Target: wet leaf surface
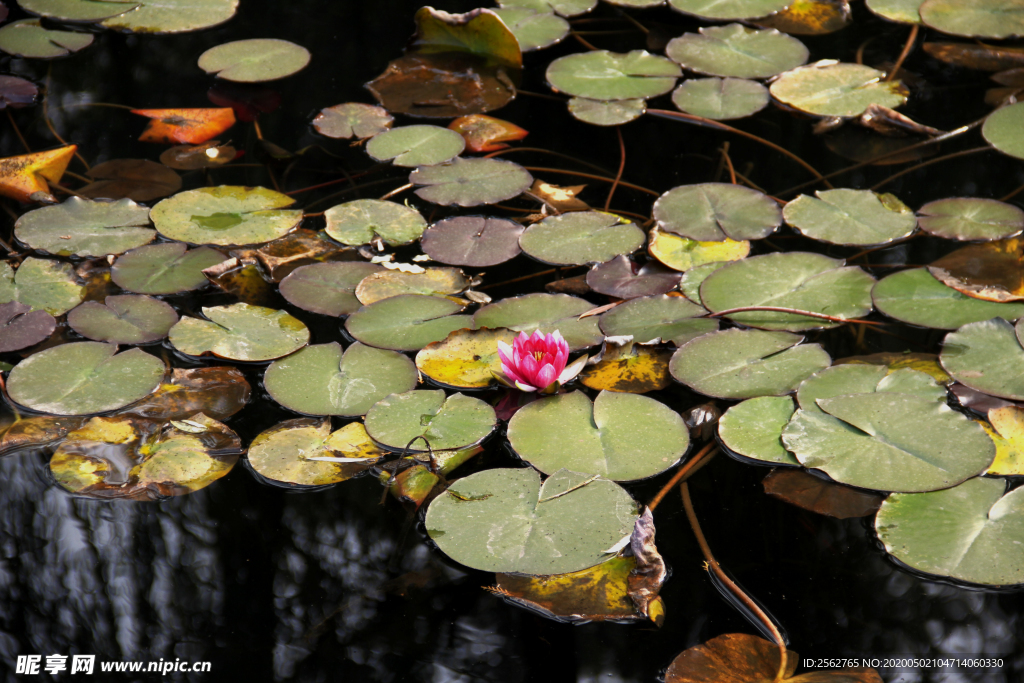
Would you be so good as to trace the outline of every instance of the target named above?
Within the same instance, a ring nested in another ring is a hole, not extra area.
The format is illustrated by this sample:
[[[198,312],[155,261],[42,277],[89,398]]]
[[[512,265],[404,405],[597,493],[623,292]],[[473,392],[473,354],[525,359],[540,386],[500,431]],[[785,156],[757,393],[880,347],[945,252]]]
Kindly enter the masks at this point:
[[[521,140],[528,135],[528,131],[508,121],[481,114],[475,114],[458,118],[450,123],[448,128],[460,134],[465,141],[467,150],[474,153],[495,151],[509,147],[506,142]]]
[[[497,420],[493,408],[479,399],[457,393],[447,397],[443,390],[416,390],[391,395],[375,403],[366,414],[365,428],[373,440],[390,450],[401,451],[407,448],[412,452],[459,449],[477,445],[494,430]]]
[[[565,17],[575,16],[589,12],[594,9],[597,4],[597,0],[499,0],[500,7],[526,7],[538,12],[553,12]]]
[[[1000,476],[1024,476],[1024,408],[1016,405],[1004,405],[987,411],[987,416],[992,430],[983,424],[996,446],[996,457],[986,474]]]
[[[106,2],[99,0],[24,0],[19,2],[19,6],[28,12],[53,19],[71,22],[90,22],[113,17],[134,9],[140,3],[121,0],[113,0]]]
[[[184,243],[170,242],[140,247],[125,253],[116,260],[111,268],[111,278],[117,285],[130,292],[154,295],[174,294],[199,288],[208,283],[202,271],[225,260],[224,254],[207,246],[188,250]]]
[[[350,479],[369,470],[378,460],[388,454],[372,443],[361,423],[352,422],[332,433],[329,419],[317,420],[305,418],[284,421],[258,434],[250,444],[247,456],[250,466],[265,479],[292,485],[317,487],[329,485]],[[332,462],[314,458],[333,458]]]
[[[646,103],[644,99],[636,98],[608,101],[578,97],[574,97],[569,100],[568,110],[576,119],[589,124],[601,126],[618,126],[637,119],[646,112]]]
[[[922,2],[918,0],[865,0],[867,8],[876,14],[892,21],[903,23],[914,24],[920,23],[921,19],[918,10]]]
[[[560,42],[568,33],[570,28],[567,21],[551,12],[543,12],[524,7],[511,6],[493,10],[496,15],[505,23],[515,36],[522,52],[531,51],[549,47]]]
[[[283,237],[268,243],[256,250],[255,256],[274,282],[280,282],[299,267],[316,263],[357,260],[357,256],[353,249],[340,246],[323,233],[300,228]]]
[[[766,16],[785,8],[790,3],[784,0],[669,0],[670,6],[678,11],[699,17],[709,19],[727,20],[734,19],[754,19]]]
[[[767,494],[806,510],[839,519],[866,517],[875,513],[883,501],[881,496],[867,493],[827,481],[802,470],[775,469],[761,482]]]
[[[209,355],[232,360],[256,362],[271,360],[287,355],[303,347],[308,343],[310,334],[308,329],[302,322],[283,311],[241,303],[236,303],[228,306],[204,307],[200,309],[206,320],[187,316],[178,321],[169,332],[170,343],[180,352],[194,356]]]
[[[838,31],[850,24],[852,20],[851,10],[848,0],[795,0],[785,9],[757,20],[757,25],[778,30],[791,35],[823,35]]]
[[[110,254],[119,254],[152,241],[157,234],[149,226],[149,209],[127,199],[114,202],[100,202],[72,197],[61,204],[39,208],[22,215],[15,224],[15,236],[31,248],[62,256],[102,256]]]
[[[178,316],[173,307],[162,301],[147,296],[131,295],[108,296],[104,303],[89,301],[83,303],[68,313],[68,324],[77,332],[88,339],[119,344],[139,344],[155,342],[166,337],[172,326],[178,322]]]
[[[154,2],[147,0],[140,0],[140,6],[136,9],[103,21],[101,26],[119,31],[145,33],[176,33],[194,31],[219,25],[233,17],[237,9],[238,0],[161,0]]]
[[[797,399],[802,410],[811,413],[824,413],[818,402],[822,399],[858,394],[885,392],[910,395],[923,399],[941,403],[946,401],[946,390],[931,375],[909,368],[895,370],[882,366],[851,363],[845,363],[827,368],[804,380],[798,388]]]
[[[478,9],[462,14],[454,14],[425,7],[417,11],[415,17],[416,31],[409,45],[410,51],[421,53],[467,52],[483,57],[491,62],[513,69],[520,69],[522,65],[520,47],[514,35],[498,16],[489,9]]]
[[[718,423],[718,433],[721,443],[730,453],[766,463],[799,466],[799,461],[786,448],[782,442],[782,432],[796,411],[796,407],[791,396],[764,396],[745,400],[731,407],[723,414]]]
[[[277,39],[248,39],[221,44],[207,50],[200,55],[198,65],[203,71],[229,81],[249,83],[276,80],[296,73],[307,66],[311,57],[309,51],[303,47],[289,41]]]
[[[701,301],[699,290],[700,286],[709,275],[724,266],[729,262],[712,262],[693,267],[683,274],[679,287],[680,291],[691,301],[700,305]]]
[[[467,315],[455,315],[464,309],[464,305],[443,298],[409,294],[385,299],[359,309],[346,320],[345,328],[352,337],[368,345],[380,348],[401,351],[417,351],[432,342],[442,341],[451,331],[472,327],[472,317]]]
[[[473,327],[477,329],[485,327],[493,329],[504,327],[516,332],[531,334],[538,330],[543,334],[550,334],[558,330],[573,352],[602,342],[603,336],[598,327],[598,318],[594,316],[582,319],[577,318],[592,308],[591,304],[585,300],[570,295],[533,293],[517,297],[508,298],[482,307],[473,315]]]
[[[929,268],[930,273],[942,283],[970,297],[990,301],[1000,302],[1024,300],[1024,238],[1008,239],[965,246],[933,262]]]
[[[356,312],[362,305],[355,295],[356,288],[363,279],[384,269],[379,265],[365,262],[354,261],[348,262],[311,264],[297,268],[281,281],[279,289],[281,294],[290,303],[310,312],[333,316],[344,316]]]
[[[302,211],[287,209],[295,200],[283,194],[261,187],[220,186],[185,191],[163,200],[153,207],[150,215],[158,231],[167,238],[195,244],[230,245],[259,244],[280,238],[298,226],[302,219]]]
[[[49,338],[56,328],[56,321],[52,315],[42,310],[32,311],[30,306],[14,301],[0,304],[0,353],[5,353],[22,349],[32,346]]]
[[[146,418],[160,420],[180,420],[199,412],[217,420],[223,420],[237,414],[248,403],[251,396],[251,388],[244,375],[237,368],[220,366],[193,368],[176,368],[172,370],[170,380],[162,383],[155,392],[120,412]]]
[[[682,272],[708,263],[726,261],[737,261],[745,258],[750,252],[750,241],[736,241],[728,239],[715,241],[697,241],[654,228],[649,233],[648,252],[659,261],[670,268]]]
[[[1016,103],[998,109],[987,117],[982,127],[982,135],[991,145],[1000,151],[1016,158],[1024,158],[1024,137],[1021,133],[1021,127],[1024,122],[1024,103]]]
[[[369,244],[378,238],[388,245],[395,246],[411,243],[420,237],[428,225],[418,211],[410,207],[394,202],[370,199],[360,199],[333,206],[325,212],[326,227],[325,233],[342,244],[355,245]]]
[[[494,375],[502,373],[502,366],[498,351],[498,341],[511,345],[517,335],[513,331],[502,329],[480,329],[474,330],[462,329],[451,332],[444,340],[428,344],[416,354],[416,367],[427,378],[447,387],[470,390],[486,388],[496,383]]]
[[[509,260],[520,254],[519,239],[524,230],[524,226],[512,220],[479,216],[459,216],[442,220],[429,227],[422,235],[421,248],[433,260],[452,265],[478,267],[492,266]]]
[[[1018,3],[1006,0],[974,0],[968,4],[954,0],[926,0],[919,7],[921,19],[925,25],[948,34],[972,37],[1000,39],[1024,35],[1024,9]]]
[[[699,33],[687,33],[670,41],[666,48],[667,56],[688,70],[706,75],[737,78],[768,78],[802,65],[808,60],[808,50],[799,40],[773,29],[759,30],[750,29],[740,24],[730,24],[725,26],[705,27],[699,29]]]

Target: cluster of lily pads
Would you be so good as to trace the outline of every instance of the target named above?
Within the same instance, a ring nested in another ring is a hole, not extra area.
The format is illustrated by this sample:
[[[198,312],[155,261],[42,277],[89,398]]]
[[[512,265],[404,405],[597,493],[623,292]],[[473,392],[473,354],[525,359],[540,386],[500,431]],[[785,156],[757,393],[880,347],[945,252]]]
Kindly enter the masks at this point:
[[[103,199],[76,197],[23,212],[12,230],[17,248],[0,266],[0,350],[9,356],[4,393],[18,417],[0,436],[0,452],[46,447],[55,482],[77,496],[153,500],[190,493],[227,474],[244,453],[251,473],[268,484],[316,490],[374,471],[398,498],[425,511],[425,529],[440,550],[464,566],[498,573],[495,593],[563,619],[664,619],[657,591],[665,577],[649,516],[623,485],[659,475],[679,465],[691,448],[691,433],[678,407],[644,394],[693,396],[719,404],[718,442],[739,460],[800,472],[828,495],[866,496],[878,537],[893,558],[921,572],[987,586],[1024,583],[1024,496],[1005,479],[1024,474],[1024,211],[1007,202],[975,197],[944,198],[913,209],[893,195],[848,188],[822,190],[783,202],[744,182],[686,184],[666,190],[652,204],[648,221],[568,200],[522,165],[487,154],[466,125],[398,125],[392,115],[477,116],[514,98],[524,51],[554,45],[570,31],[566,18],[590,11],[597,0],[506,0],[500,8],[455,16],[424,7],[409,51],[368,86],[382,106],[351,102],[325,108],[311,124],[327,138],[355,139],[374,162],[408,170],[407,184],[380,198],[340,202],[323,212],[323,229],[288,194],[262,187],[223,185],[177,191],[149,207],[110,190]],[[825,61],[807,65],[808,49],[784,29],[807,22],[784,0],[670,0],[673,9],[711,21],[740,21],[674,37],[661,54],[594,50],[557,58],[547,68],[547,80],[577,119],[600,126],[621,125],[649,113],[647,100],[670,93],[679,115],[709,123],[749,116],[773,102],[832,124],[899,120],[907,88],[870,66]],[[499,345],[534,332],[559,333],[585,368],[565,391],[544,397],[500,389]],[[810,251],[781,252],[764,241],[780,230],[828,245],[875,248],[921,238],[967,243],[930,264],[874,278],[871,269]],[[993,24],[996,2],[875,2],[868,7],[884,17],[961,35],[996,38],[1024,33],[1024,10]],[[804,336],[841,326],[898,324],[946,331],[940,354],[883,354],[837,359]],[[482,271],[515,260],[587,269],[582,296],[547,291],[493,300],[484,292]],[[204,54],[202,69],[244,82],[280,77],[305,66],[309,54],[266,42]],[[34,0],[20,4],[41,15],[135,30],[167,5]],[[251,386],[231,363],[265,364],[261,382],[270,398],[299,417],[271,426],[245,446],[226,423],[248,403]],[[988,117],[982,133],[998,149],[1023,159],[1024,104],[1008,104]],[[488,469],[449,482],[453,470],[481,452],[486,441],[506,443],[524,467]],[[312,344],[306,315],[339,319],[343,332],[327,343]],[[570,597],[594,582],[607,588],[605,602],[582,609]],[[210,288],[234,302],[191,309],[186,296]],[[227,361],[227,365],[172,369],[176,359]],[[534,211],[515,221],[498,204],[511,200]],[[471,125],[504,131],[506,122],[480,116]],[[615,0],[620,7],[655,7],[662,0]],[[434,83],[415,76],[424,70],[451,76]],[[146,30],[178,31],[178,24],[146,24]],[[411,189],[419,200],[392,199]]]

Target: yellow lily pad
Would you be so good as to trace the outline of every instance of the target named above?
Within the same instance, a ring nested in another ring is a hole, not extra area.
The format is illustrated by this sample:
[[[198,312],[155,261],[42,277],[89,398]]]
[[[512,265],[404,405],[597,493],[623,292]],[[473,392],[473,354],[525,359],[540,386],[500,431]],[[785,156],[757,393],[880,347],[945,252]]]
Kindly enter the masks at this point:
[[[517,334],[511,330],[482,328],[477,330],[463,329],[453,331],[442,341],[430,343],[417,353],[415,363],[420,372],[437,383],[461,389],[478,389],[485,388],[495,383],[494,374],[501,372],[501,361],[498,355],[498,341],[511,345]]]

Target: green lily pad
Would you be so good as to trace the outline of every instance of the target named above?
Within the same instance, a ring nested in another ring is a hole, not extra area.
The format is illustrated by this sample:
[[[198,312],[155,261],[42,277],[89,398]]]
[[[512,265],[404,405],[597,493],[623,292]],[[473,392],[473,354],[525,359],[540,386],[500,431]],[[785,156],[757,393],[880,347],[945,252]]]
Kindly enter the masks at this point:
[[[171,242],[145,246],[134,249],[118,257],[111,268],[111,278],[115,284],[128,291],[142,294],[157,295],[174,294],[199,288],[209,283],[201,271],[222,262],[227,258],[220,252],[206,246],[188,250],[185,244],[178,242]]]
[[[836,189],[816,192],[817,199],[804,194],[785,205],[783,215],[787,223],[807,236],[818,240],[837,244],[861,246],[883,244],[909,236],[917,228],[917,221],[912,211],[904,204],[892,195],[879,195],[867,190]]]
[[[618,126],[634,120],[646,113],[646,100],[637,98],[610,101],[578,97],[572,97],[568,103],[568,109],[571,115],[582,122],[600,126]]]
[[[983,585],[1010,585],[1024,583],[1024,545],[1019,541],[1024,535],[1024,489],[1018,488],[1006,494],[1006,482],[1001,479],[975,478],[953,488],[927,493],[894,494],[884,501],[875,519],[875,530],[886,551],[901,562],[918,571]]]
[[[38,19],[22,19],[7,24],[0,28],[0,50],[16,57],[49,59],[67,56],[89,46],[93,41],[93,34],[44,29]]]
[[[429,166],[445,162],[457,157],[465,148],[465,139],[458,133],[450,129],[431,125],[411,125],[391,129],[377,135],[370,139],[366,146],[367,153],[377,161],[391,161],[394,165],[404,167]]]
[[[557,265],[581,265],[606,262],[617,256],[634,252],[644,244],[646,234],[631,221],[610,213],[594,211],[575,211],[548,217],[526,229],[518,242],[525,253],[541,262]]]
[[[90,498],[160,501],[172,496],[185,495],[205,487],[229,473],[244,450],[237,435],[220,422],[198,413],[185,420],[167,422],[124,415],[93,418],[67,435],[50,460],[50,469],[56,481],[67,491]]]
[[[16,301],[29,306],[33,310],[43,310],[54,316],[59,316],[79,304],[84,298],[85,288],[79,284],[74,271],[70,264],[52,260],[27,257],[18,267],[16,271],[6,262],[0,262],[0,303]]]
[[[702,79],[686,79],[672,94],[672,101],[681,111],[697,116],[714,120],[731,120],[750,116],[765,108],[770,100],[769,91],[765,86],[754,81],[734,78],[704,78]]]
[[[366,139],[390,129],[394,118],[382,107],[355,102],[336,105],[322,109],[312,122],[313,127],[321,134],[333,138],[345,139],[349,138]]]
[[[429,505],[425,521],[427,533],[445,554],[464,565],[486,571],[547,575],[577,571],[601,563],[615,552],[611,549],[632,533],[638,514],[637,505],[627,492],[614,482],[568,471],[561,471],[547,478],[542,485],[539,474],[533,468],[519,469],[491,469],[459,479]]]
[[[390,246],[397,246],[411,243],[421,236],[427,225],[420,213],[414,209],[395,202],[370,199],[362,199],[348,202],[332,207],[325,212],[326,232],[330,237],[344,244],[355,245],[368,244],[378,238]]]
[[[919,7],[921,20],[927,26],[949,34],[971,37],[998,39],[1017,37],[1024,34],[1024,6],[1013,0],[972,0],[968,3],[957,0],[925,0]]]
[[[120,344],[138,344],[154,342],[164,338],[179,318],[174,308],[165,302],[147,296],[133,295],[106,296],[105,302],[89,301],[83,303],[68,313],[68,324],[81,335],[92,340]]]
[[[196,244],[231,245],[259,244],[280,238],[301,224],[302,210],[283,210],[296,202],[291,197],[262,187],[218,186],[185,191],[163,200],[154,206],[150,215],[158,231],[167,238]]]
[[[678,463],[689,447],[689,432],[681,416],[660,402],[642,395],[601,391],[593,404],[582,391],[540,398],[517,411],[508,424],[508,440],[519,456],[544,473],[551,474],[564,468],[617,481],[633,481],[657,475]]]
[[[129,199],[107,202],[72,197],[61,204],[39,208],[22,215],[15,224],[15,236],[31,248],[62,256],[103,256],[120,253],[150,243],[157,233],[149,227],[149,209],[139,205]]]
[[[801,410],[810,413],[823,413],[818,404],[818,400],[848,395],[881,392],[886,392],[913,395],[922,399],[945,402],[947,394],[946,389],[927,373],[909,368],[904,368],[892,371],[885,366],[851,363],[834,365],[810,376],[801,383],[797,392],[797,399]]]
[[[909,324],[931,328],[953,330],[969,323],[983,321],[998,317],[1008,320],[1016,320],[1024,316],[1024,303],[1007,302],[1003,303],[986,301],[969,297],[941,283],[925,268],[914,268],[889,275],[876,283],[872,291],[872,297],[876,308],[885,315]]]
[[[131,349],[116,355],[117,345],[98,342],[76,342],[64,344],[41,351],[23,360],[11,371],[7,384],[9,395],[14,402],[36,411],[59,415],[87,415],[118,409],[135,402],[156,390],[164,378],[165,368],[161,360],[138,349]]]
[[[425,376],[438,384],[462,390],[484,389],[496,383],[494,375],[502,372],[502,366],[498,351],[498,341],[503,342],[511,346],[517,334],[507,329],[460,329],[452,332],[444,340],[428,344],[417,353],[415,361],[417,369]]]
[[[843,261],[808,252],[787,252],[761,255],[733,263],[712,273],[699,287],[702,304],[713,313],[744,307],[761,306],[782,307],[851,319],[868,314],[872,309],[871,290],[875,280],[858,267],[843,267]],[[762,311],[731,313],[729,319],[744,325],[766,329],[797,331],[834,327],[841,323],[796,314]]]
[[[565,17],[575,16],[589,12],[597,5],[598,0],[499,0],[498,4],[503,8],[511,8],[515,7],[532,9],[537,12],[553,12]]]
[[[674,87],[681,71],[677,65],[664,57],[654,55],[642,50],[636,50],[623,54],[600,50],[566,55],[555,60],[547,67],[546,78],[553,89],[571,96],[604,101],[614,100],[647,99],[670,92]]]
[[[279,291],[288,302],[310,312],[337,317],[349,315],[359,309],[361,305],[355,294],[356,287],[364,278],[384,270],[381,266],[372,263],[356,261],[344,261],[312,264],[297,268],[280,282]]]
[[[685,272],[692,268],[709,263],[742,260],[750,253],[750,241],[735,241],[730,239],[711,241],[697,241],[655,228],[650,231],[648,249],[649,253],[662,263],[672,269]]]
[[[567,21],[551,12],[539,12],[529,8],[512,6],[493,10],[502,20],[515,36],[523,52],[533,51],[551,46],[558,43],[568,34],[570,27]]]
[[[1014,205],[991,199],[972,197],[958,197],[937,200],[927,203],[918,210],[918,224],[921,229],[931,234],[948,239],[967,240],[996,240],[1018,236],[1024,229],[1024,211]]]
[[[601,264],[595,265],[586,276],[586,284],[596,292],[617,298],[626,299],[664,294],[674,289],[680,282],[681,274],[655,261],[651,261],[640,266],[625,255],[621,255]]]
[[[719,183],[702,183],[702,184],[678,186],[661,195],[656,201],[653,208],[653,216],[657,222],[659,229],[694,240],[709,242],[731,239],[737,241],[762,239],[775,231],[782,221],[782,213],[777,203],[763,193],[743,186]]]
[[[225,359],[255,362],[271,360],[287,355],[303,347],[308,343],[310,334],[308,328],[300,321],[283,311],[241,303],[226,306],[205,307],[201,309],[206,320],[186,316],[171,328],[169,335],[170,342],[177,350],[188,355],[197,356],[209,354]]]
[[[27,12],[57,20],[72,22],[92,22],[116,16],[132,10],[139,5],[141,1],[112,0],[108,2],[100,0],[19,0],[18,5]]]
[[[918,10],[923,0],[866,0],[866,6],[874,13],[888,20],[901,23],[917,24],[922,21]]]
[[[718,329],[719,323],[718,319],[701,318],[708,313],[704,308],[682,297],[676,296],[658,295],[631,299],[601,315],[599,324],[602,332],[609,337],[631,336],[635,343],[644,344],[670,342],[679,346],[694,338]]]
[[[140,0],[140,6],[132,11],[105,20],[100,24],[105,28],[127,32],[164,34],[194,31],[215,26],[225,22],[234,16],[237,10],[238,0],[160,0],[153,2],[146,0]]]
[[[494,158],[481,158],[467,159],[459,157],[445,164],[417,168],[409,175],[409,182],[420,187],[415,193],[423,199],[440,205],[469,207],[497,203],[517,196],[529,188],[533,182],[532,175],[521,166],[512,162]]]
[[[198,60],[198,66],[207,73],[228,81],[250,83],[276,80],[297,73],[307,66],[311,57],[309,51],[303,47],[286,40],[276,39],[247,39],[221,44],[207,50],[201,54]]]
[[[343,355],[340,343],[332,342],[327,344],[313,345],[272,363],[264,374],[264,386],[273,399],[290,410],[309,415],[359,416],[365,414],[373,404],[392,393],[408,392],[415,387],[417,380],[416,369],[412,361],[403,354],[371,347],[358,343],[350,345]]]
[[[800,344],[804,337],[786,332],[769,332],[754,330],[729,329],[706,334],[689,341],[675,352],[670,363],[670,372],[675,379],[700,393],[717,398],[742,399],[764,396],[779,396],[791,393],[805,378],[831,365],[830,357],[819,344]]]
[[[348,317],[344,326],[352,337],[370,346],[400,351],[416,351],[430,343],[443,340],[452,331],[472,326],[472,318],[467,315],[454,315],[464,309],[464,305],[445,298],[408,294],[388,298],[363,307]]]
[[[837,396],[818,399],[817,404],[825,413],[798,410],[783,432],[783,442],[805,467],[820,469],[839,482],[858,487],[884,491],[917,492],[948,488],[985,471],[995,458],[995,446],[980,425],[938,401],[909,394],[879,392]]]
[[[754,19],[766,16],[786,8],[793,0],[669,0],[670,7],[678,11],[706,19],[725,20],[733,20]]]
[[[777,465],[788,465],[799,466],[799,462],[784,446],[781,439],[783,430],[797,409],[791,397],[787,396],[764,396],[745,400],[731,407],[723,414],[718,423],[718,434],[721,442],[727,450],[742,457]]]
[[[470,281],[462,270],[457,268],[427,268],[421,273],[412,273],[393,270],[384,270],[368,276],[360,282],[355,291],[356,297],[364,306],[386,298],[407,294],[415,294],[444,297],[461,293],[470,287]]]
[[[504,299],[481,308],[473,315],[473,328],[506,328],[516,332],[531,334],[538,329],[544,335],[558,330],[572,351],[580,350],[601,343],[604,336],[599,330],[598,317],[593,316],[580,320],[579,316],[592,309],[593,305],[583,299],[563,294],[535,293]]]
[[[987,117],[982,127],[982,135],[991,145],[1003,153],[1019,159],[1024,159],[1024,135],[1021,131],[1024,124],[1024,101],[999,108]]]
[[[351,422],[332,433],[330,420],[302,418],[284,421],[262,432],[253,439],[249,447],[247,458],[253,470],[261,476],[274,482],[300,486],[321,487],[345,481],[368,470],[387,453],[372,443],[361,423]]]
[[[729,263],[727,262],[711,262],[694,267],[686,271],[683,275],[679,285],[679,290],[691,301],[700,305],[701,301],[699,290],[700,286],[709,275]]]
[[[1017,401],[1024,400],[1024,351],[1020,339],[1020,324],[1015,335],[1014,326],[999,317],[987,321],[970,323],[946,335],[940,355],[941,366],[959,382],[984,393]]]
[[[42,310],[32,311],[30,306],[15,301],[0,304],[0,353],[5,353],[30,347],[49,338],[56,328],[56,320],[52,315]]]
[[[779,101],[803,112],[820,116],[854,117],[863,114],[871,104],[876,104],[891,108],[898,107],[906,102],[907,97],[899,81],[882,82],[886,73],[864,65],[825,61],[794,69],[779,76],[770,86],[770,92]]]
[[[731,24],[724,26],[701,27],[698,33],[686,33],[670,41],[666,47],[666,56],[690,71],[715,76],[746,79],[771,77],[804,64],[807,60],[809,53],[806,47],[797,39],[773,29],[755,30],[739,24]]]
[[[411,452],[422,452],[442,450],[461,449],[478,444],[491,434],[497,424],[497,419],[493,408],[483,401],[459,393],[446,397],[444,390],[415,390],[388,396],[372,406],[366,414],[365,425],[367,432],[376,442],[391,450],[401,451],[407,448]],[[410,444],[417,436],[421,438]]]
[[[421,249],[433,260],[450,265],[480,267],[492,266],[509,260],[520,254],[519,239],[525,229],[523,225],[512,220],[479,216],[457,216],[442,220],[434,224],[423,233],[421,240]]]

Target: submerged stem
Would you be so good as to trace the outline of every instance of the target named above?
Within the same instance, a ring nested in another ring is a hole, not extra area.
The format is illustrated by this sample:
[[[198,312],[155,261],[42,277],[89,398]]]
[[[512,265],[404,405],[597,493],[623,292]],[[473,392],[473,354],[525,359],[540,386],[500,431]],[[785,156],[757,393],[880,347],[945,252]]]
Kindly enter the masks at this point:
[[[626,150],[620,126],[615,128],[620,152],[620,163],[613,183],[608,193],[604,207],[604,211],[608,211],[616,189],[620,183],[624,170],[626,158]]]
[[[672,488],[681,481],[683,481],[709,462],[714,455],[718,452],[716,443],[712,442],[707,444],[670,479],[654,497],[647,506],[652,512]]]

